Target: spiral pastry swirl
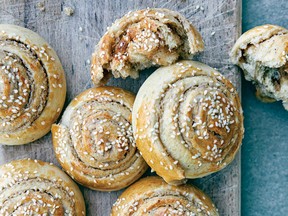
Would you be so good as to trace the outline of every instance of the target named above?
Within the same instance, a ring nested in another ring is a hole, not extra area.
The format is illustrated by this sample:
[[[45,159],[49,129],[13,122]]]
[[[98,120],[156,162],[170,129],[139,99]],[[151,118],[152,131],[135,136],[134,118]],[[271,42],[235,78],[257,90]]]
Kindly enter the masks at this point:
[[[27,29],[18,26],[10,25],[0,25],[0,143],[13,145],[29,143],[43,136],[50,131],[52,125],[58,117],[65,101],[66,89],[66,83],[63,69],[59,60],[54,50],[49,46],[45,40],[35,33]]]
[[[154,65],[163,66],[169,65],[175,62],[180,58],[191,58],[194,54],[203,50],[204,46],[201,36],[195,28],[189,22],[184,16],[177,12],[166,9],[154,8],[130,12],[117,21],[109,28],[96,47],[95,51],[92,56],[91,73],[94,84],[105,84],[111,75],[117,78],[125,78],[129,76],[135,79],[139,76],[139,71]]]
[[[219,73],[213,69],[201,63],[192,61],[181,61],[176,64],[158,69],[147,79],[138,92],[133,109],[133,129],[137,146],[147,163],[162,177],[169,183],[174,184],[179,184],[186,178],[198,178],[220,170],[233,160],[236,153],[240,147],[243,135],[243,119],[242,110],[238,95],[232,84]]]
[[[131,112],[135,96],[131,93],[115,87],[99,87],[86,90],[74,99],[66,109],[59,125],[52,125],[53,143],[57,158],[66,172],[74,179],[81,184],[95,190],[109,191],[118,190],[131,184],[141,176],[146,170],[148,166],[138,152],[133,135],[131,123]]]
[[[143,179],[142,179],[135,183],[127,189],[123,193],[116,201],[112,208],[111,216],[137,216],[135,215],[147,216],[151,215],[156,216],[169,215],[174,216],[178,215],[209,216],[219,216],[217,210],[209,197],[197,188],[191,185],[174,186],[166,184],[160,177],[148,177]]]
[[[57,167],[51,164],[38,160],[25,159],[13,161],[0,167],[0,214],[4,216],[13,215],[21,216],[28,215],[63,215],[76,216],[85,215],[85,205],[83,197],[77,185],[62,171]]]

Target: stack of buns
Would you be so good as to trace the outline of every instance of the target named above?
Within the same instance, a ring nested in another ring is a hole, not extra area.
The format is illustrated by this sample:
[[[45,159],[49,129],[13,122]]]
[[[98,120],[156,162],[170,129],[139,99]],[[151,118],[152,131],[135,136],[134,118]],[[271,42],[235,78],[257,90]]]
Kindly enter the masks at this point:
[[[204,49],[204,44],[200,34],[188,20],[179,13],[165,9],[146,9],[129,13],[114,23],[99,41],[92,56],[91,75],[95,87],[86,90],[72,100],[65,110],[59,123],[53,124],[61,113],[66,93],[65,75],[60,62],[55,52],[39,35],[27,29],[11,25],[0,25],[1,34],[0,59],[1,86],[0,111],[0,143],[8,145],[16,145],[29,143],[45,135],[52,128],[52,139],[56,157],[65,172],[78,183],[93,190],[108,191],[116,191],[131,185],[119,198],[113,206],[111,215],[205,215],[218,215],[218,211],[210,198],[194,186],[186,184],[187,179],[199,178],[221,170],[232,162],[240,147],[244,133],[242,108],[237,91],[231,82],[216,70],[202,63],[190,60],[193,56]],[[2,215],[39,212],[39,214],[64,215],[85,215],[85,204],[79,188],[63,171],[48,163],[29,159],[24,159],[1,165],[0,170],[0,211]],[[265,25],[246,32],[236,43],[231,52],[232,62],[239,65],[244,71],[246,78],[256,83],[259,96],[272,100],[282,100],[286,109],[288,101],[287,57],[288,47],[288,31],[280,26]],[[116,78],[138,77],[140,71],[151,66],[159,67],[143,84],[136,95],[118,87],[104,86],[112,75]],[[148,177],[137,181],[149,167],[160,177]]]

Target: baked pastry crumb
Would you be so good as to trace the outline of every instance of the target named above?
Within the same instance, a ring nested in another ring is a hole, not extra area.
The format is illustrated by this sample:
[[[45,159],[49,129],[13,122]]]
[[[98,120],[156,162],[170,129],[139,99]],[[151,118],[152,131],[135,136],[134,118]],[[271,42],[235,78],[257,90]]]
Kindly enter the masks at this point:
[[[64,13],[68,16],[72,16],[74,13],[74,9],[71,7],[64,7],[63,12],[64,10]]]

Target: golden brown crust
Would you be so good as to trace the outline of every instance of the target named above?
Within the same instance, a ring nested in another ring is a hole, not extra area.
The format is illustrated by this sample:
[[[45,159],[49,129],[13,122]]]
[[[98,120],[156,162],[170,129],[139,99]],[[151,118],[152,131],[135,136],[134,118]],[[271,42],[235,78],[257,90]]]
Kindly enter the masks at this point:
[[[158,69],[147,79],[141,87],[136,97],[132,112],[133,130],[137,146],[146,162],[167,182],[173,184],[181,184],[185,178],[198,178],[220,170],[232,161],[240,147],[243,135],[243,118],[241,104],[237,93],[231,82],[224,78],[220,73],[204,64],[192,61],[181,61],[176,64]]]
[[[121,216],[138,215],[145,216],[151,215],[155,216],[170,215],[186,215],[219,216],[217,210],[209,197],[197,188],[191,185],[174,186],[166,184],[160,177],[147,177],[140,180],[125,190],[115,203],[112,208],[111,216]]]
[[[246,79],[255,83],[257,90],[257,97],[266,102],[268,101],[283,100],[283,105],[287,110],[288,94],[288,30],[282,27],[274,25],[264,25],[262,26],[258,26],[244,33],[236,42],[231,52],[231,59],[234,64],[236,64],[242,68]]]
[[[52,125],[59,116],[65,101],[66,91],[66,84],[64,72],[61,64],[54,50],[48,45],[46,41],[37,34],[27,29],[17,26],[0,24],[0,76],[2,81],[0,84],[0,144],[16,145],[29,143],[43,136],[50,131]]]
[[[259,100],[265,103],[272,103],[276,101],[276,100],[270,97],[266,96],[262,94],[260,89],[256,88],[256,92],[255,94],[258,100]]]
[[[62,171],[57,167],[52,164],[37,160],[25,159],[10,162],[10,163],[0,166],[0,215],[30,215],[32,212],[41,215],[66,215],[77,216],[86,215],[85,205],[83,197],[77,185]]]
[[[131,184],[139,178],[147,170],[148,166],[140,155],[136,147],[132,132],[131,119],[131,112],[135,97],[132,93],[116,87],[100,87],[88,89],[75,98],[66,109],[59,124],[52,126],[52,133],[54,149],[58,160],[66,172],[74,179],[81,184],[95,190],[112,191],[121,189]]]
[[[137,78],[139,74],[139,70],[150,67],[154,65],[168,65],[173,63],[180,58],[189,58],[197,52],[203,51],[204,47],[203,41],[200,34],[184,16],[177,12],[166,9],[155,8],[153,9],[146,9],[128,13],[112,25],[101,39],[97,46],[92,56],[91,73],[94,85],[105,84],[111,75],[117,78],[121,77],[125,78],[129,76],[133,78]]]

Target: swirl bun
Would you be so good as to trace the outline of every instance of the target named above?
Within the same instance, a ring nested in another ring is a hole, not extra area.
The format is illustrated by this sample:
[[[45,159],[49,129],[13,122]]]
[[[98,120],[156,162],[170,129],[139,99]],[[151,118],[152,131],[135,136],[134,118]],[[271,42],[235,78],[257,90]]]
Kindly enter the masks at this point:
[[[95,190],[109,191],[118,190],[131,184],[135,181],[145,172],[148,167],[144,160],[140,155],[136,147],[132,131],[131,120],[131,112],[135,96],[131,93],[115,87],[99,87],[86,90],[74,99],[66,109],[62,117],[60,124],[52,126],[53,143],[57,158],[64,169],[71,177],[81,184]]]
[[[230,54],[232,62],[237,65],[243,70],[246,80],[251,81],[256,85],[257,90],[256,94],[260,100],[266,102],[282,101],[284,108],[288,111],[288,29],[274,25],[261,25],[253,28],[243,34],[236,42],[232,49]]]
[[[219,215],[213,203],[207,195],[197,188],[191,185],[174,186],[166,184],[160,177],[148,177],[138,181],[124,191],[122,195],[118,199],[112,208],[111,216],[119,216],[142,215],[140,216],[151,215],[157,216],[164,215],[192,215],[215,216]]]
[[[0,215],[30,215],[34,214],[41,215],[67,215],[76,216],[85,215],[85,205],[83,197],[78,187],[65,173],[55,166],[42,161],[27,159],[11,161],[10,163],[0,166]]]
[[[121,77],[124,78],[130,76],[135,79],[139,76],[139,71],[154,65],[164,66],[169,65],[175,62],[180,58],[191,58],[194,54],[203,50],[204,46],[201,36],[198,32],[186,18],[177,12],[166,9],[154,8],[156,9],[146,9],[128,13],[112,25],[101,39],[97,46],[92,56],[91,73],[94,84],[105,84],[111,75],[117,78]]]
[[[0,143],[11,145],[25,144],[33,141],[43,136],[50,131],[52,123],[56,121],[62,109],[65,100],[66,92],[66,84],[64,72],[60,62],[54,50],[50,48],[46,41],[37,34],[27,29],[18,26],[10,25],[0,25],[0,112]]]
[[[186,178],[198,178],[220,170],[233,160],[235,155],[240,147],[243,135],[243,120],[241,104],[237,93],[231,82],[226,79],[218,72],[208,66],[198,62],[190,61],[181,61],[173,65],[160,68],[153,73],[144,83],[141,87],[137,95],[133,109],[133,129],[137,146],[147,163],[167,182],[173,184],[179,184]]]

